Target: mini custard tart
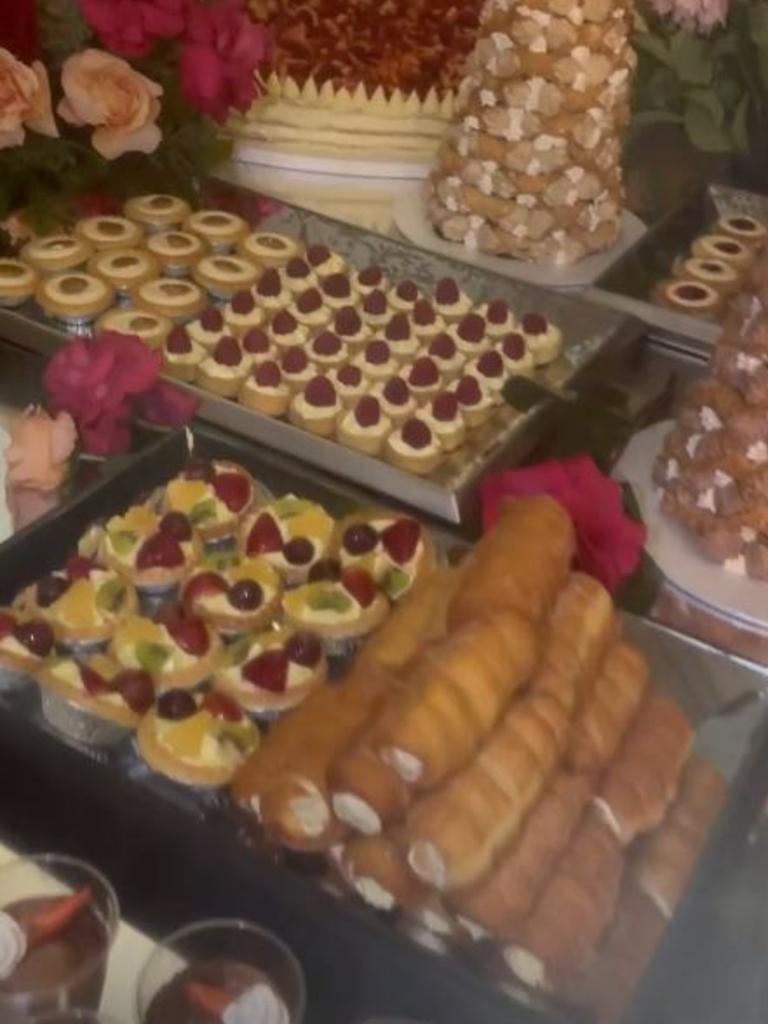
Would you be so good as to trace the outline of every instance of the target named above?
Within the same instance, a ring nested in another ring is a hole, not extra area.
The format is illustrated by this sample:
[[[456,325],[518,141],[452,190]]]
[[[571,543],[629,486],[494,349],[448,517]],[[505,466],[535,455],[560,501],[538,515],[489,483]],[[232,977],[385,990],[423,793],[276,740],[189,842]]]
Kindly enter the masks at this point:
[[[398,372],[399,364],[393,355],[390,346],[385,340],[375,339],[366,344],[365,349],[354,359],[354,365],[358,366],[371,384],[385,381]]]
[[[317,276],[306,261],[301,258],[297,257],[290,260],[281,271],[281,278],[286,288],[293,294],[299,294],[309,288],[317,287],[318,283]]]
[[[173,229],[152,234],[147,239],[146,244],[148,251],[156,257],[161,267],[164,276],[173,278],[186,277],[192,268],[208,251],[205,242],[193,233]]]
[[[442,379],[437,363],[430,356],[419,356],[404,373],[404,377],[413,397],[418,404],[424,404],[437,395],[442,388]]]
[[[28,677],[36,673],[45,659],[53,653],[55,644],[54,632],[51,626],[45,619],[31,617],[22,612],[3,608],[0,612],[0,690],[12,689],[25,684]]]
[[[421,410],[421,414],[436,436],[443,451],[450,453],[458,449],[466,442],[466,425],[456,395],[449,391],[443,391],[433,398],[428,405]]]
[[[277,349],[268,333],[260,327],[252,327],[243,334],[240,340],[245,354],[253,363],[257,363],[275,359],[277,355]]]
[[[289,410],[289,418],[292,423],[318,436],[330,438],[335,435],[338,420],[342,407],[336,388],[329,377],[320,374],[313,377],[301,392],[296,393],[292,398]]]
[[[389,603],[365,569],[351,568],[342,571],[339,580],[326,579],[307,583],[288,592],[284,598],[284,621],[287,628],[315,633],[321,638],[327,654],[332,657],[344,657],[354,652],[368,635],[382,623],[388,614]]]
[[[756,247],[760,246],[765,242],[768,235],[766,224],[747,214],[733,214],[719,218],[714,226],[715,233],[723,234],[735,238],[749,246]]]
[[[413,332],[418,339],[428,342],[446,329],[445,322],[428,299],[422,298],[415,303],[411,316]]]
[[[389,345],[393,356],[400,364],[409,363],[422,349],[422,340],[416,336],[411,320],[406,313],[395,313],[384,328],[383,338]]]
[[[95,249],[100,250],[134,248],[138,247],[143,243],[144,233],[142,227],[126,217],[111,215],[99,215],[81,219],[75,226],[75,233]]]
[[[202,561],[195,572],[187,579],[182,592],[182,603],[188,613],[201,617],[218,633],[230,635],[266,628],[278,615],[283,584],[278,573],[264,558],[242,559],[235,555],[214,555]]]
[[[254,294],[251,290],[242,290],[235,293],[224,308],[224,318],[227,332],[241,339],[251,329],[261,327],[265,319],[265,313],[257,304]]]
[[[306,351],[302,345],[294,345],[281,351],[279,362],[284,382],[292,395],[302,391],[309,382],[316,374],[315,366],[310,362]]]
[[[353,449],[376,457],[382,452],[384,444],[392,429],[392,420],[383,413],[380,401],[372,395],[363,395],[352,408],[347,411],[340,419],[337,434],[339,442]]]
[[[79,268],[85,265],[93,252],[93,247],[81,238],[66,233],[59,233],[32,239],[26,243],[21,252],[22,260],[42,274],[54,274]]]
[[[354,288],[358,294],[364,297],[376,290],[386,293],[389,287],[389,281],[383,269],[377,265],[371,265],[361,270],[354,272],[352,279]]]
[[[338,253],[333,251],[323,244],[312,244],[306,247],[305,257],[306,261],[321,280],[336,274],[344,273],[347,269],[347,264],[344,258]]]
[[[260,739],[258,728],[233,699],[221,692],[194,694],[184,689],[172,689],[159,696],[155,706],[142,720],[137,731],[137,742],[139,753],[150,768],[176,782],[204,789],[220,787],[229,783],[245,760],[257,749]]]
[[[327,326],[332,318],[331,310],[326,306],[321,291],[315,287],[310,287],[295,296],[293,301],[286,311],[302,326],[312,332],[320,330]]]
[[[267,499],[267,493],[242,466],[227,460],[207,460],[192,458],[182,473],[167,484],[162,497],[161,504],[164,512],[180,512],[187,516],[204,542],[211,542],[236,535],[242,519],[255,504],[263,504]]]
[[[658,282],[651,296],[655,302],[675,311],[687,313],[695,316],[712,317],[717,315],[722,307],[723,297],[715,288],[701,281],[682,279],[669,279]]]
[[[143,282],[159,276],[159,263],[147,250],[135,249],[112,249],[99,251],[89,260],[88,267],[89,272],[102,278],[110,284],[122,299],[129,298],[133,287]]]
[[[197,366],[196,382],[199,387],[225,398],[236,398],[250,371],[252,361],[246,357],[241,345],[234,337],[225,335],[219,341],[211,352]]]
[[[419,288],[413,281],[406,279],[391,287],[387,295],[388,304],[394,312],[402,312],[410,314],[421,295]]]
[[[149,233],[177,227],[189,216],[191,209],[188,202],[176,196],[156,193],[133,197],[125,202],[123,212],[126,217],[140,224]]]
[[[486,334],[492,339],[500,338],[511,332],[517,330],[517,324],[514,316],[507,302],[501,299],[495,299],[478,307],[477,312],[486,320]]]
[[[476,376],[487,391],[498,402],[502,402],[502,392],[509,376],[503,358],[499,352],[492,350],[482,354],[479,358],[469,363],[466,368],[466,373]]]
[[[393,602],[401,599],[412,587],[418,578],[432,571],[437,563],[437,552],[431,536],[417,520],[408,516],[400,516],[389,510],[380,508],[369,508],[354,513],[337,523],[333,551],[343,570],[350,568],[362,568],[370,574],[376,583]]]
[[[197,375],[197,366],[205,356],[205,349],[192,340],[188,331],[184,326],[177,326],[172,328],[167,337],[163,346],[163,358],[164,372],[175,379],[189,383],[193,383]]]
[[[712,234],[701,236],[695,240],[692,246],[692,255],[705,259],[712,258],[720,259],[732,264],[735,268],[745,269],[751,264],[754,258],[754,251],[744,242],[729,235],[723,234]]]
[[[252,263],[236,255],[222,255],[214,253],[203,257],[192,269],[192,278],[211,295],[218,300],[229,301],[238,292],[252,287],[257,280],[258,272]]]
[[[220,339],[226,335],[230,334],[225,323],[223,312],[215,307],[209,306],[194,320],[186,325],[190,338],[197,344],[210,351],[214,348]]]
[[[0,307],[10,308],[19,306],[30,299],[35,293],[38,282],[38,276],[35,270],[23,262],[16,259],[5,258],[0,260]]]
[[[121,741],[138,727],[142,717],[155,703],[155,689],[151,676],[142,670],[126,670],[104,653],[96,653],[86,660],[78,660],[70,656],[53,656],[43,663],[36,677],[41,690],[42,708],[45,719],[57,731],[70,738],[94,746],[109,746]]]
[[[271,417],[280,417],[287,413],[291,399],[291,392],[284,382],[280,366],[272,358],[255,364],[243,383],[239,395],[239,401],[248,408]]]
[[[370,331],[363,321],[358,310],[351,306],[345,306],[336,312],[332,325],[332,329],[342,340],[352,355],[363,346],[370,338]]]
[[[385,453],[387,460],[397,467],[413,474],[421,476],[431,473],[442,461],[443,453],[437,437],[424,418],[417,414],[408,419],[391,433],[385,445]]]
[[[291,495],[287,495],[252,513],[244,521],[240,535],[241,548],[245,558],[264,557],[279,572],[287,586],[294,586],[306,581],[312,568],[326,556],[334,530],[334,521],[320,505]]]
[[[442,316],[445,321],[450,323],[457,322],[470,313],[473,307],[473,302],[467,295],[463,293],[455,279],[447,277],[438,281],[434,293],[434,303],[438,313]]]
[[[405,379],[401,376],[396,375],[374,386],[371,392],[381,403],[384,414],[391,419],[394,426],[398,426],[411,417],[416,412],[417,404]]]
[[[288,306],[292,300],[292,293],[284,286],[282,278],[278,270],[273,268],[267,268],[260,276],[254,289],[254,293],[258,306],[268,315],[273,315]]]
[[[221,643],[215,632],[199,617],[188,615],[176,606],[163,608],[156,619],[138,615],[129,616],[118,625],[112,638],[110,655],[122,668],[143,670],[150,675],[158,693],[174,688],[194,689],[211,676],[221,651]]]
[[[162,277],[137,286],[133,291],[133,303],[136,308],[167,317],[175,323],[186,323],[200,314],[206,305],[206,299],[203,290],[194,282],[166,277]]]
[[[66,325],[77,327],[90,323],[112,306],[114,301],[114,290],[98,277],[81,271],[67,271],[41,279],[36,294],[37,302],[48,316]]]
[[[563,345],[563,339],[562,330],[541,314],[535,313],[526,313],[521,320],[521,331],[534,361],[535,366],[547,365],[557,359],[561,353]]]
[[[490,348],[492,343],[486,329],[486,322],[484,317],[477,313],[468,313],[457,322],[450,325],[448,332],[454,340],[459,351],[468,359],[475,358]]]
[[[345,364],[348,357],[347,351],[338,335],[331,331],[323,331],[311,340],[308,347],[309,359],[323,372],[328,372]]]
[[[448,332],[443,332],[435,337],[430,344],[426,354],[436,363],[443,381],[447,383],[460,375],[466,360],[464,356],[459,350],[452,336]]]
[[[269,332],[277,348],[284,351],[295,346],[304,346],[309,339],[309,332],[307,328],[298,322],[294,314],[288,309],[283,309],[275,314],[269,326]]]
[[[246,221],[239,215],[219,210],[204,209],[192,213],[183,224],[186,230],[197,235],[203,239],[214,253],[229,253],[249,233],[249,227]]]
[[[112,331],[123,334],[134,335],[140,338],[149,348],[160,349],[174,327],[167,317],[137,311],[132,309],[116,309],[109,311],[100,317],[97,323],[98,329]]]
[[[454,383],[451,389],[457,398],[461,412],[468,426],[473,428],[478,427],[487,421],[491,415],[496,404],[496,400],[484,387],[478,377],[474,374],[466,373]]]
[[[300,240],[284,234],[256,231],[248,234],[239,242],[238,251],[240,255],[260,267],[271,268],[279,268],[283,266],[291,259],[301,255],[303,246]]]
[[[256,632],[235,642],[228,647],[214,676],[213,685],[215,691],[225,693],[253,716],[272,716],[296,707],[316,688],[326,682],[328,669],[323,643],[316,633],[304,630],[296,631],[282,629]]]
[[[383,291],[377,289],[372,291],[364,298],[361,308],[361,316],[366,326],[373,331],[377,331],[385,327],[392,315],[387,296]]]
[[[335,313],[343,308],[354,305],[357,299],[348,274],[338,272],[323,278],[321,282],[321,289],[326,306]]]
[[[501,355],[508,376],[519,375],[530,376],[535,368],[534,360],[523,335],[516,330],[504,336],[501,340],[496,342],[495,350]]]
[[[368,392],[368,382],[359,366],[348,364],[340,367],[336,370],[330,371],[329,376],[335,385],[343,407],[348,408],[354,406],[360,398]]]
[[[202,545],[187,516],[177,511],[169,512],[161,516],[146,505],[137,505],[109,519],[105,525],[99,548],[100,558],[106,565],[129,579],[138,590],[151,592],[167,590],[181,584],[202,555]]]
[[[741,276],[734,266],[720,259],[707,259],[692,257],[681,262],[675,269],[675,276],[682,279],[700,281],[715,289],[721,294],[729,294],[737,290],[740,284]]]

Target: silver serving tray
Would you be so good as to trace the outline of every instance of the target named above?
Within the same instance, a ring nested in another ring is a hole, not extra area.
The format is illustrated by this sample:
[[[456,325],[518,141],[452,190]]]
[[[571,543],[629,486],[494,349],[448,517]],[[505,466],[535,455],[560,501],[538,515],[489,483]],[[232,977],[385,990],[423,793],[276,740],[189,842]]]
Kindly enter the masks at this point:
[[[567,389],[576,377],[608,342],[640,335],[643,326],[624,314],[578,298],[551,292],[426,252],[288,204],[282,204],[259,221],[259,228],[303,237],[308,244],[321,243],[342,254],[356,268],[378,263],[392,279],[412,278],[421,288],[430,289],[444,276],[452,276],[476,304],[501,296],[518,312],[539,311],[562,328],[565,340],[562,357],[536,374],[543,387],[542,400],[523,413],[502,405],[485,425],[471,432],[467,445],[449,457],[428,477],[417,477],[382,461],[303,431],[284,420],[277,420],[191,386],[181,385],[200,397],[199,417],[264,445],[452,523],[459,523],[469,512],[479,478],[494,466],[519,461],[539,439],[552,404],[546,392]],[[32,301],[16,310],[0,309],[0,333],[17,344],[50,355],[65,338],[64,330],[46,316]],[[200,202],[237,211],[253,222],[259,199],[255,193],[238,186],[212,182]]]
[[[705,232],[711,222],[720,216],[742,213],[748,214],[768,224],[768,197],[720,185],[710,185],[707,190],[698,214],[692,207],[685,227],[675,228],[674,223],[679,211],[655,226],[593,286],[583,293],[585,298],[638,318],[651,327],[653,337],[677,349],[708,360],[721,331],[720,321],[691,316],[653,303],[638,293],[638,281],[645,279],[656,269],[653,283],[670,275],[670,267],[675,258],[688,251],[690,244],[697,235]]]

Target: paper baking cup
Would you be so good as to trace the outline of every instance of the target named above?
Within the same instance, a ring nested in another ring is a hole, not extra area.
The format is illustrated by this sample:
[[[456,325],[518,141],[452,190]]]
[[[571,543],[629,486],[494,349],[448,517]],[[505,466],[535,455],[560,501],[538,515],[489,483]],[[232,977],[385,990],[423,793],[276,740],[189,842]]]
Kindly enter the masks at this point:
[[[164,276],[176,279],[188,278],[191,268],[190,266],[164,264],[162,269]]]
[[[365,638],[364,636],[356,636],[347,638],[325,637],[321,637],[326,654],[329,658],[340,659],[347,659],[351,657],[359,650]]]
[[[132,729],[104,719],[68,701],[62,697],[42,687],[42,712],[49,725],[55,730],[78,744],[95,747],[106,747],[113,746],[122,741],[131,733]]]

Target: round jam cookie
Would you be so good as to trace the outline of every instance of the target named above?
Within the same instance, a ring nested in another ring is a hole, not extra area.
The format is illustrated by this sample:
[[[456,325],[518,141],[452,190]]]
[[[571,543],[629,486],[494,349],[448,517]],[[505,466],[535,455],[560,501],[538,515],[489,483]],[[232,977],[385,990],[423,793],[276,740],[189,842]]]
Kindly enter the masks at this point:
[[[421,476],[426,475],[435,470],[442,460],[442,453],[439,442],[432,429],[423,417],[416,415],[406,420],[394,430],[387,440],[385,448],[386,458],[395,466],[410,473]]]
[[[385,340],[375,339],[368,343],[354,361],[354,365],[358,366],[369,381],[373,384],[387,380],[398,372],[398,361],[394,358],[391,348]]]
[[[241,465],[227,460],[207,461],[193,458],[182,473],[167,484],[161,502],[162,512],[181,512],[190,520],[203,540],[207,542],[218,540],[234,535],[238,530],[240,522],[254,504],[261,504],[268,500],[268,494]]]
[[[364,322],[369,328],[376,330],[384,327],[391,318],[392,312],[386,295],[382,290],[374,289],[364,299],[361,309],[361,315]]]
[[[173,325],[167,317],[147,313],[130,309],[110,310],[98,319],[97,326],[99,330],[105,330],[114,331],[118,333],[138,336],[150,348],[160,348],[171,330]]]
[[[213,679],[214,690],[227,694],[249,713],[256,716],[284,712],[300,704],[311,691],[326,682],[328,670],[323,643],[315,632],[280,629],[255,633],[229,646]]]
[[[370,392],[381,401],[383,411],[392,421],[396,427],[414,414],[416,410],[416,402],[406,381],[402,376],[395,375],[386,381],[376,384]]]
[[[284,266],[281,272],[282,281],[291,293],[299,294],[309,288],[318,286],[317,276],[304,258],[294,257]]]
[[[698,316],[713,316],[721,309],[722,297],[715,288],[701,281],[685,279],[661,281],[654,290],[654,300],[670,309]]]
[[[278,270],[274,268],[267,268],[260,276],[254,289],[257,305],[267,313],[274,313],[287,307],[292,300],[292,293],[288,291]]]
[[[294,630],[311,631],[319,635],[329,656],[347,656],[356,650],[365,638],[383,622],[389,611],[388,602],[371,577],[364,569],[350,567],[342,572],[339,579],[310,582],[289,591],[284,597],[284,621],[286,626]]]
[[[761,245],[766,239],[768,231],[764,223],[747,214],[734,214],[719,218],[715,225],[715,232],[733,237],[751,246]]]
[[[75,233],[96,250],[135,248],[141,245],[144,237],[144,232],[140,226],[127,218],[113,215],[99,215],[86,218],[78,222],[75,227]]]
[[[212,254],[201,259],[192,270],[192,278],[216,298],[228,300],[236,293],[249,288],[255,284],[258,274],[257,270],[250,261],[235,255],[226,255]]]
[[[359,367],[352,364],[346,364],[329,373],[330,378],[334,382],[341,402],[344,407],[349,407],[355,404],[360,397],[368,392],[368,384],[367,380]]]
[[[190,270],[207,253],[207,246],[196,234],[175,229],[161,231],[149,236],[146,242],[147,249],[157,258],[164,276],[175,277],[186,277]]]
[[[278,613],[282,589],[282,581],[277,571],[263,558],[241,559],[236,553],[229,552],[205,557],[186,581],[181,592],[181,603],[187,612],[203,619],[220,634],[240,634],[269,626]]]
[[[393,427],[391,419],[384,414],[380,401],[372,395],[363,395],[341,418],[338,425],[338,440],[346,446],[369,455],[379,455]]]
[[[683,279],[701,281],[720,292],[731,292],[738,288],[741,278],[739,273],[733,265],[721,259],[692,257],[681,262],[676,271],[676,276]]]
[[[293,424],[319,436],[331,438],[335,434],[337,421],[342,409],[341,403],[333,381],[327,376],[320,374],[311,378],[302,390],[294,395],[290,406],[289,417]]]
[[[299,323],[291,309],[285,309],[276,313],[269,326],[269,333],[277,348],[283,351],[293,347],[306,345],[309,335],[308,329],[303,325]]]
[[[486,334],[491,338],[500,338],[516,329],[516,320],[507,302],[502,299],[495,299],[483,304],[478,307],[477,312],[486,320]]]
[[[37,287],[38,275],[32,268],[20,260],[4,258],[0,260],[0,306],[9,307],[15,307],[22,304],[33,296]]]
[[[305,348],[301,345],[294,346],[283,349],[279,361],[284,380],[292,394],[301,391],[317,372],[309,359]]]
[[[319,330],[325,327],[330,321],[332,317],[332,312],[327,306],[320,290],[315,287],[310,287],[299,293],[294,293],[294,300],[287,311],[299,324],[308,330]]]
[[[187,329],[192,340],[207,349],[212,349],[225,334],[229,334],[223,311],[214,306],[209,306],[201,313],[199,317],[187,325]]]
[[[164,277],[143,283],[133,290],[133,301],[135,308],[167,317],[175,323],[185,323],[199,315],[205,305],[205,296],[203,291],[195,282]]]
[[[293,258],[301,255],[303,247],[300,240],[280,233],[262,232],[256,231],[245,236],[239,244],[239,252],[242,257],[250,260],[260,267],[280,268]]]
[[[334,521],[319,504],[289,494],[251,513],[243,523],[240,535],[241,550],[245,558],[264,557],[280,573],[287,585],[291,586],[305,581],[314,565],[326,556],[334,530]]]
[[[0,609],[0,672],[3,688],[25,682],[25,676],[34,673],[42,664],[44,660],[54,653],[55,645],[55,637],[53,629],[45,619],[28,617],[23,610]]]
[[[745,268],[750,265],[754,257],[753,250],[741,240],[725,234],[712,234],[702,236],[696,239],[692,246],[692,255],[704,259],[711,258],[720,259],[731,264],[737,268]]]
[[[194,341],[184,326],[171,327],[165,340],[163,351],[164,369],[167,374],[180,380],[190,383],[195,381],[197,374],[197,366],[205,356],[205,349]],[[141,317],[145,314],[133,314]]]
[[[342,340],[351,352],[356,351],[370,339],[370,332],[356,308],[352,306],[344,306],[336,312],[333,320],[332,329]]]
[[[179,226],[191,212],[189,204],[184,200],[175,196],[164,194],[149,194],[131,198],[125,202],[123,211],[126,217],[142,225],[148,232],[152,232]]]
[[[114,249],[98,251],[89,261],[88,266],[89,272],[104,279],[123,297],[130,295],[131,289],[138,284],[156,278],[159,274],[159,264],[154,256],[143,249]]]
[[[495,349],[502,357],[508,375],[529,375],[533,372],[535,364],[525,338],[519,331],[512,331],[496,343]]]
[[[345,364],[347,360],[347,351],[339,336],[331,331],[323,331],[312,339],[308,348],[309,357],[320,370],[327,371],[337,368]]]
[[[362,270],[356,271],[353,275],[353,285],[356,291],[362,296],[366,296],[376,289],[386,293],[389,287],[389,281],[384,271],[380,266],[374,265],[370,265]]]
[[[392,309],[397,312],[401,312],[410,313],[421,296],[421,293],[417,285],[412,280],[404,280],[391,287],[387,295],[388,302]]]
[[[447,391],[443,391],[434,397],[428,405],[421,410],[421,414],[434,432],[443,451],[448,452],[454,451],[462,446],[466,439],[466,425],[457,399],[454,393]]]
[[[562,352],[563,338],[561,330],[544,316],[537,313],[526,313],[521,319],[521,330],[536,366],[546,365],[554,361]]]
[[[243,383],[239,395],[239,401],[249,408],[268,416],[275,417],[283,416],[288,410],[291,398],[291,391],[285,383],[279,364],[272,359],[268,359],[255,364]]]
[[[114,290],[98,277],[81,271],[67,271],[44,279],[40,282],[36,295],[39,304],[47,315],[66,324],[77,325],[87,323],[95,319],[114,303]]]
[[[435,396],[442,388],[442,380],[439,368],[436,362],[428,356],[421,356],[415,360],[404,373],[404,377],[415,400],[419,403],[425,403]]]
[[[473,303],[461,290],[454,278],[446,277],[437,282],[434,293],[434,304],[439,314],[448,322],[457,322],[472,310]]]
[[[145,505],[137,505],[109,519],[104,527],[98,550],[99,558],[104,564],[128,578],[140,590],[164,590],[178,585],[188,574],[202,553],[201,543],[189,517],[176,513],[169,516],[157,512]]]
[[[252,364],[251,360],[247,358],[239,341],[230,335],[223,335],[213,349],[201,360],[197,367],[196,383],[202,388],[222,397],[235,398],[239,394],[241,387],[248,375]]]
[[[248,234],[248,226],[245,220],[238,215],[224,211],[206,209],[194,212],[187,218],[184,224],[186,230],[198,235],[207,243],[214,253],[227,253],[243,238]]]
[[[307,246],[304,258],[319,278],[323,279],[336,274],[343,274],[347,268],[347,264],[344,258],[324,245],[316,243]]]
[[[454,383],[451,390],[456,397],[463,416],[468,426],[473,427],[478,427],[487,421],[493,411],[495,400],[475,374],[466,373]]]
[[[459,350],[451,334],[443,332],[432,340],[426,353],[437,365],[443,380],[447,382],[454,379],[460,374],[465,363],[465,356]]]
[[[450,325],[448,332],[454,340],[459,351],[467,358],[474,358],[491,347],[491,341],[486,329],[486,321],[479,313],[468,313],[456,322]]]
[[[89,260],[94,248],[82,239],[73,235],[58,233],[30,240],[22,249],[21,256],[24,261],[40,272],[50,274],[81,267]]]

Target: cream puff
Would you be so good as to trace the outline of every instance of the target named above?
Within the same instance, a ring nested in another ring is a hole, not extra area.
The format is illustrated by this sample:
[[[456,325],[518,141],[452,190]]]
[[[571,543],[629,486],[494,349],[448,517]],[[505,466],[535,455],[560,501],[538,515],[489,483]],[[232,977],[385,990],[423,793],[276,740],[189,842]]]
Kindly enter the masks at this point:
[[[29,300],[35,293],[38,282],[38,276],[35,270],[21,261],[16,259],[2,258],[0,262],[0,307],[11,308],[18,306]]]
[[[384,414],[391,419],[394,425],[398,426],[408,419],[415,413],[417,405],[408,385],[402,376],[395,375],[384,382],[375,385],[371,392],[381,403]]]
[[[235,293],[224,308],[224,320],[227,331],[240,339],[251,329],[261,327],[265,319],[265,313],[257,304],[254,294],[249,290],[242,290]]]
[[[245,259],[231,254],[223,255],[215,253],[204,257],[192,268],[192,277],[197,283],[216,299],[223,300],[231,300],[236,293],[251,288],[255,283],[259,273],[252,263]]]
[[[108,567],[124,575],[138,590],[163,590],[177,586],[189,573],[202,553],[202,545],[189,517],[175,510],[162,515],[145,505],[136,505],[108,520],[101,534],[98,551],[99,558]]]
[[[311,287],[295,295],[294,301],[288,308],[288,313],[294,317],[296,321],[308,331],[317,331],[322,329],[330,322],[332,315],[330,309],[326,306],[323,296],[318,288]]]
[[[329,376],[336,387],[342,405],[346,408],[353,406],[368,390],[368,382],[359,366],[351,364],[346,364],[330,372]]]
[[[239,252],[241,256],[252,261],[259,267],[278,268],[283,266],[291,259],[300,255],[302,251],[302,244],[300,240],[281,233],[255,231],[244,237],[239,245]]]
[[[444,320],[450,323],[459,321],[471,311],[473,304],[470,298],[462,292],[455,279],[447,277],[440,280],[435,287],[434,302],[437,310]]]
[[[458,401],[460,409],[468,426],[477,427],[486,422],[492,413],[496,401],[482,385],[477,376],[472,374],[465,374],[453,385],[452,390]]]
[[[167,484],[161,498],[162,511],[182,512],[188,518],[201,538],[208,543],[237,534],[241,520],[253,506],[264,501],[264,492],[243,467],[231,461],[219,459],[210,461],[193,457],[181,474]]]
[[[335,434],[337,421],[342,408],[337,391],[331,379],[323,374],[312,377],[302,391],[296,393],[292,399],[288,416],[293,424],[319,436],[331,438]]]
[[[59,233],[46,236],[34,238],[25,244],[21,252],[21,257],[23,261],[42,274],[54,274],[79,268],[85,265],[93,252],[93,247],[80,237],[63,233]]]
[[[284,382],[280,366],[272,358],[255,364],[243,383],[239,395],[239,401],[247,407],[270,417],[280,417],[287,413],[291,399],[291,391]]]
[[[346,272],[347,264],[343,257],[322,244],[312,244],[306,247],[305,259],[319,279],[324,279],[335,274],[340,274]]]
[[[397,373],[399,364],[393,356],[391,348],[387,342],[380,339],[376,339],[367,343],[364,349],[354,360],[354,364],[360,368],[366,378],[373,384],[385,381]]]
[[[347,351],[340,338],[331,331],[323,331],[311,340],[308,350],[311,361],[321,370],[325,372],[335,369],[345,364],[347,360]]]
[[[415,334],[411,321],[406,313],[395,313],[384,329],[384,340],[389,344],[392,354],[399,363],[409,363],[422,348],[422,342]]]
[[[213,349],[221,338],[229,333],[227,329],[222,311],[214,306],[209,306],[194,320],[186,325],[190,338],[197,344],[209,351]]]
[[[382,290],[374,289],[364,299],[361,309],[361,315],[364,323],[371,329],[375,331],[386,326],[392,314],[386,295]]]
[[[525,337],[519,332],[513,331],[505,336],[501,341],[496,343],[495,350],[501,355],[507,375],[531,375],[535,367],[533,356],[529,350]]]
[[[319,504],[289,494],[272,502],[248,516],[242,525],[240,533],[241,550],[246,558],[263,557],[276,569],[289,587],[306,581],[312,568],[327,555],[334,528],[334,521]]]
[[[332,325],[332,329],[342,340],[352,355],[359,350],[370,338],[370,331],[363,321],[357,309],[351,306],[344,306],[335,313]]]
[[[465,357],[459,350],[452,336],[445,331],[433,339],[427,351],[427,355],[436,363],[443,381],[450,382],[460,374],[465,363]]]
[[[404,377],[412,395],[418,405],[428,402],[441,390],[442,382],[440,372],[437,364],[430,356],[421,356],[415,360],[404,373]]]
[[[281,278],[287,289],[294,294],[299,294],[307,289],[318,286],[318,280],[316,275],[305,260],[297,257],[289,260],[281,272]]]
[[[263,558],[241,558],[233,554],[228,557],[215,555],[208,560],[204,559],[186,581],[181,594],[181,602],[186,612],[201,618],[220,634],[234,635],[268,627],[279,611],[283,583],[276,570]]]
[[[274,268],[268,268],[261,274],[254,289],[254,293],[258,306],[269,316],[287,307],[292,300],[292,295],[285,287],[278,270]]]
[[[395,466],[415,475],[426,475],[435,470],[442,460],[442,452],[436,436],[423,417],[416,415],[407,420],[394,430],[387,440],[385,447],[386,458]]]
[[[208,251],[206,244],[196,234],[173,229],[160,231],[149,236],[146,241],[147,250],[158,260],[164,276],[174,278],[187,276],[192,268]]]
[[[393,425],[391,419],[383,413],[380,401],[372,395],[363,395],[352,408],[347,411],[341,418],[338,425],[338,440],[346,446],[373,456],[379,455],[382,451],[386,440],[392,430]]]
[[[22,612],[3,608],[0,612],[0,690],[25,683],[25,677],[36,672],[53,652],[55,645],[55,637],[53,629],[48,622],[40,618],[29,618]]]
[[[330,274],[321,281],[321,288],[325,304],[331,310],[335,312],[347,306],[353,305],[356,298],[348,274],[339,272]]]
[[[251,360],[246,357],[240,344],[234,337],[225,335],[219,341],[210,354],[204,357],[197,367],[196,383],[201,387],[222,397],[236,398],[250,370]]]
[[[441,333],[446,329],[445,321],[438,314],[430,301],[422,298],[415,303],[411,316],[413,332],[418,338],[428,342]]]
[[[37,302],[48,316],[70,326],[78,326],[92,322],[114,303],[114,290],[97,276],[80,271],[68,271],[41,279],[36,294]]]
[[[168,277],[163,277],[140,284],[133,290],[133,302],[136,308],[167,317],[176,323],[184,323],[196,317],[205,307],[205,296],[201,288],[192,282]]]
[[[388,303],[394,312],[402,312],[410,314],[421,295],[417,286],[412,280],[405,280],[400,282],[395,286],[391,288],[387,294]]]
[[[170,331],[163,346],[163,357],[164,371],[167,375],[188,383],[193,383],[197,375],[197,367],[205,356],[205,349],[192,340],[186,328],[182,326],[177,326]]]
[[[97,329],[138,336],[148,347],[155,349],[161,348],[173,327],[171,321],[166,317],[128,309],[115,309],[103,314],[97,322]]]
[[[239,215],[220,210],[210,210],[204,209],[192,213],[186,220],[184,225],[186,230],[201,237],[214,253],[229,253],[248,233],[248,226],[245,220]]]
[[[114,289],[119,296],[125,298],[130,296],[132,288],[141,283],[159,277],[159,263],[152,254],[140,249],[109,249],[97,252],[88,263],[89,272],[106,280]]]
[[[308,329],[300,323],[289,309],[284,309],[275,314],[269,326],[269,332],[278,349],[285,350],[292,347],[305,345],[309,336]]]
[[[127,218],[113,215],[98,215],[82,219],[75,225],[75,233],[96,250],[136,248],[142,244],[144,233],[142,227]]]
[[[556,360],[562,351],[563,337],[561,330],[544,316],[537,313],[526,313],[521,320],[521,331],[536,366],[546,365]]]
[[[486,321],[479,313],[468,313],[457,322],[452,324],[449,328],[449,333],[454,340],[459,351],[468,359],[476,358],[491,347],[491,342],[486,330]]]
[[[314,365],[310,362],[306,350],[300,345],[295,345],[283,350],[280,356],[279,362],[284,381],[292,395],[302,391],[316,373]]]
[[[421,410],[421,414],[428,425],[433,431],[443,451],[448,452],[454,451],[462,446],[466,439],[466,425],[457,399],[454,393],[447,391],[443,391],[434,397],[426,407]]]
[[[189,204],[184,200],[175,196],[164,194],[149,194],[131,198],[125,202],[123,212],[127,218],[140,224],[149,233],[177,227],[188,217],[191,211]]]

